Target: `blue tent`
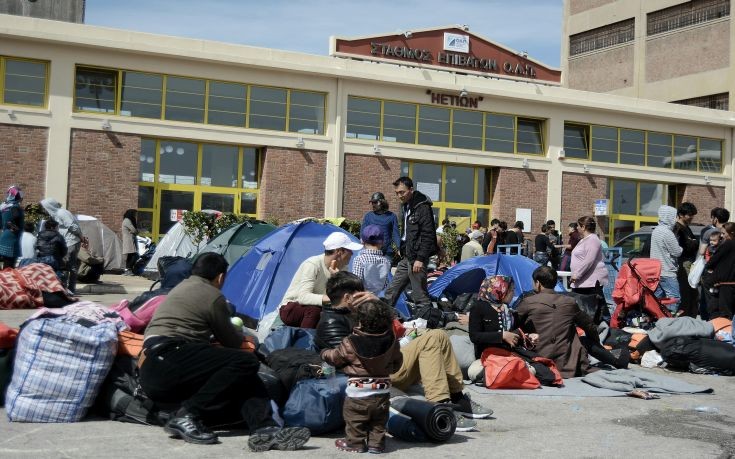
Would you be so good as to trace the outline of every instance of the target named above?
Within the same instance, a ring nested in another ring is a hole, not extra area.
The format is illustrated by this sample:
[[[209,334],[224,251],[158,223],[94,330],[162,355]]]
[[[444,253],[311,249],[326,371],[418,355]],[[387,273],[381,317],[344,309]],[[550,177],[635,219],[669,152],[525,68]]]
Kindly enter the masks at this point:
[[[300,264],[309,257],[323,253],[323,240],[333,232],[343,232],[356,242],[360,242],[353,235],[330,223],[321,223],[310,220],[286,224],[268,234],[254,244],[252,248],[235,263],[228,272],[222,291],[224,295],[236,308],[237,312],[260,320],[267,314],[276,310]],[[359,252],[353,253],[353,259]]]
[[[437,298],[447,294],[453,297],[463,293],[477,293],[482,282],[487,276],[499,274],[513,277],[515,285],[515,293],[512,305],[522,293],[533,289],[532,273],[540,264],[526,257],[519,255],[494,254],[471,258],[452,267],[434,281],[429,287],[429,294]],[[395,308],[406,307],[402,304],[404,300],[403,294]]]

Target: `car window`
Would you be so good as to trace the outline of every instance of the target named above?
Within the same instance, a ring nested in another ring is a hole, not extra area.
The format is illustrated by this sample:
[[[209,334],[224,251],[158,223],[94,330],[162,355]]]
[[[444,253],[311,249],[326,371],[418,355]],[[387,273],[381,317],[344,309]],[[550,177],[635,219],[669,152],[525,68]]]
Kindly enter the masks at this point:
[[[648,257],[650,253],[650,240],[651,236],[650,232],[645,234],[633,234],[623,239],[614,245],[616,247],[620,247],[622,250],[622,255],[624,259],[636,257]]]

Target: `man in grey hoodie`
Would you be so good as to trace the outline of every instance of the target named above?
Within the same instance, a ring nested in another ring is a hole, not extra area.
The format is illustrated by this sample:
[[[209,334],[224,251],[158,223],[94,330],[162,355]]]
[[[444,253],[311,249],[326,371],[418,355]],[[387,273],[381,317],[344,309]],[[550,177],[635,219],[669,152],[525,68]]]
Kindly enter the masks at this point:
[[[658,288],[655,293],[658,298],[664,297],[677,300],[676,302],[666,306],[673,312],[678,310],[679,301],[681,297],[677,279],[678,263],[678,258],[681,254],[682,250],[673,231],[677,216],[677,209],[671,206],[663,205],[658,209],[659,225],[652,231],[650,257],[653,259],[658,259],[661,263],[661,276]]]

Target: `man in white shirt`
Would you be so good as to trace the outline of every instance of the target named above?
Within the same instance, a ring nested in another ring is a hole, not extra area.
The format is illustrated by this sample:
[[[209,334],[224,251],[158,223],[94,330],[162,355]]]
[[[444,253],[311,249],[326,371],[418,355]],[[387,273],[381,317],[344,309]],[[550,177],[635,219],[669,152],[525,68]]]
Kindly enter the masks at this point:
[[[329,298],[326,294],[326,288],[327,280],[334,274],[347,267],[354,251],[361,250],[364,246],[352,241],[344,232],[333,232],[323,241],[325,253],[308,258],[300,265],[280,303],[279,315],[284,325],[305,328],[316,328],[320,318],[322,306],[331,304]]]

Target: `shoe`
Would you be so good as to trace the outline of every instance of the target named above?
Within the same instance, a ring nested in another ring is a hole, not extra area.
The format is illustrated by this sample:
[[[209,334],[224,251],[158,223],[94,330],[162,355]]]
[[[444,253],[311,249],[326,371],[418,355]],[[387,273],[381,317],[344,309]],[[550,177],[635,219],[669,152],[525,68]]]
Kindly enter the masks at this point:
[[[350,446],[345,438],[341,438],[336,440],[335,439],[335,444],[336,448],[342,451],[348,452],[359,453],[364,453],[368,451],[368,449],[363,443],[362,447],[358,447]]]
[[[168,421],[164,427],[164,431],[175,438],[181,438],[190,443],[199,444],[213,444],[218,442],[218,437],[203,425],[199,419],[189,412],[185,414],[173,417]]]
[[[285,428],[271,427],[267,427],[258,430],[251,434],[247,444],[252,452],[262,452],[274,449],[285,451],[293,451],[299,449],[307,443],[311,435],[309,429],[302,427],[289,427]]]
[[[368,453],[373,454],[381,454],[385,452],[385,447],[383,446],[381,447],[368,447]]]
[[[493,410],[485,407],[472,400],[469,395],[465,393],[459,401],[454,403],[454,408],[455,412],[469,418],[482,419],[489,417],[493,414]]]
[[[467,432],[475,430],[477,425],[477,421],[465,417],[458,413],[455,413],[455,416],[457,424],[455,431],[460,432]]]

